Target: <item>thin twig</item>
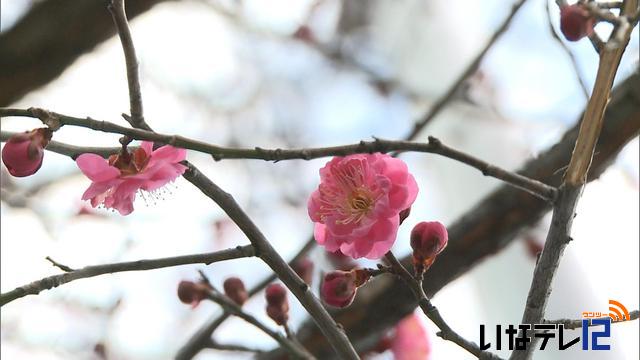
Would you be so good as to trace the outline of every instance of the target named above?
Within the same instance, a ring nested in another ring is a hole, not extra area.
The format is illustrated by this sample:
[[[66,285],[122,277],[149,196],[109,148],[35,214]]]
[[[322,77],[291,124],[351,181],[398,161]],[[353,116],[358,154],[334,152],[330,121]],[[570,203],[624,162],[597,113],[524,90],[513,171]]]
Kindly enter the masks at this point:
[[[136,53],[126,15],[125,10],[124,0],[111,0],[108,9],[111,13],[121,42],[125,58],[130,104],[130,118],[125,116],[125,119],[130,122],[133,127],[152,130],[146,123],[143,114],[143,110],[141,88],[139,79],[138,64]]]
[[[609,1],[607,2],[597,2],[597,6],[604,9],[617,9],[621,8],[622,4],[623,4],[622,1]]]
[[[551,14],[551,7],[549,2],[547,0],[546,4],[547,18],[549,29],[553,37],[560,46],[563,51],[567,54],[572,65],[573,72],[575,76],[586,99],[590,98],[589,97],[589,90],[585,80],[581,75],[580,72],[576,57],[567,46],[558,33],[557,30],[553,24]]]
[[[421,285],[390,251],[385,254],[385,258],[389,263],[397,276],[409,286],[425,315],[441,330],[437,335],[446,340],[453,342],[475,356],[480,359],[501,359],[497,355],[481,350],[478,345],[465,339],[453,330],[442,317],[437,309],[430,301],[426,295]]]
[[[66,265],[59,263],[51,258],[52,257],[47,256],[45,259],[50,262],[53,266],[57,267],[63,271],[66,272],[70,272],[75,271],[74,269]]]
[[[565,177],[563,184],[559,187],[559,195],[554,207],[552,219],[543,251],[535,268],[522,319],[522,324],[536,324],[543,320],[546,307],[551,291],[551,286],[565,248],[571,239],[572,222],[575,216],[575,210],[585,184],[597,141],[599,137],[603,122],[604,112],[608,103],[614,78],[631,31],[630,27],[619,26],[614,29],[614,33],[623,33],[622,37],[626,42],[615,46],[609,46],[611,42],[615,41],[621,37],[615,34],[609,42],[602,50],[593,93],[587,105],[581,124],[579,133]],[[536,339],[532,339],[531,344],[524,350],[513,352],[510,359],[516,360],[529,359],[535,349],[534,343]],[[626,0],[623,15],[627,15],[637,7],[637,0]]]
[[[264,350],[252,348],[243,345],[235,344],[221,344],[212,340],[208,343],[207,343],[205,347],[210,349],[226,351],[247,352],[258,354],[264,353]]]
[[[554,320],[544,320],[543,323],[548,324],[563,324],[565,329],[576,329],[582,327],[582,323],[584,319],[558,319]],[[629,313],[630,318],[623,320],[612,321],[612,324],[616,324],[635,320],[639,318],[640,313],[637,309]],[[586,319],[589,320],[588,326],[596,326],[591,322],[594,320],[609,320],[609,317],[603,317],[605,318],[593,319]]]
[[[139,129],[134,129],[123,127],[111,122],[77,118],[33,108],[27,110],[17,109],[0,109],[0,116],[7,116],[42,117],[43,113],[47,114],[47,120],[53,117],[63,125],[77,126],[105,132],[126,135],[133,139],[152,141],[210,154],[217,160],[226,159],[258,159],[270,161],[279,161],[295,159],[302,159],[307,160],[329,156],[345,156],[350,154],[401,151],[412,151],[438,154],[461,162],[480,170],[484,175],[497,178],[551,202],[555,197],[555,188],[519,174],[513,173],[474,157],[443,145],[437,138],[429,137],[429,143],[422,143],[407,141],[397,141],[378,139],[371,141],[362,141],[356,144],[330,147],[293,149],[233,148],[227,148],[175,135],[167,135]]]
[[[224,313],[213,317],[198,330],[191,337],[179,350],[175,356],[175,360],[189,360],[195,356],[211,338],[211,336],[215,331],[230,315],[229,313],[225,312]],[[312,236],[290,261],[288,265],[292,265],[304,257],[315,245],[315,241]],[[276,274],[271,274],[262,281],[253,287],[248,292],[250,297],[251,297],[263,290],[270,283],[277,279]]]
[[[315,358],[302,347],[291,340],[283,336],[279,333],[269,328],[253,316],[243,311],[237,304],[220,292],[214,289],[208,292],[208,298],[223,307],[225,311],[242,319],[256,327],[271,337],[276,341],[292,355],[296,358],[301,359],[313,359]]]
[[[458,77],[451,86],[433,105],[427,114],[424,115],[420,120],[416,122],[412,130],[406,137],[407,140],[414,140],[420,132],[444,109],[446,105],[460,89],[464,85],[468,78],[474,74],[487,53],[493,46],[500,37],[508,28],[516,14],[526,0],[520,0],[512,6],[510,13],[494,33],[479,53],[475,57],[468,66]]]
[[[207,265],[216,262],[240,258],[256,256],[253,246],[248,245],[215,252],[154,259],[89,266],[57,275],[47,277],[19,287],[13,290],[0,295],[0,306],[27,295],[36,295],[42,291],[57,287],[75,280],[93,277],[106,274],[130,271],[138,271],[156,269],[181,265],[202,263]]]

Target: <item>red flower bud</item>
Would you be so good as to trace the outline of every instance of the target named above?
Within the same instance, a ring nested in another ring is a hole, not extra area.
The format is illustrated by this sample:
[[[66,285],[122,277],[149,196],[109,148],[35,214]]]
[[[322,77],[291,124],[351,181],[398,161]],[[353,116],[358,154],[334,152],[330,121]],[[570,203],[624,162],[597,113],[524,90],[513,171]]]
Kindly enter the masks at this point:
[[[309,258],[305,257],[294,263],[292,267],[295,272],[302,278],[305,283],[311,284],[313,275],[314,264]]]
[[[588,10],[578,4],[571,5],[562,7],[560,11],[560,27],[563,34],[568,41],[577,41],[594,32],[595,18],[591,16]]]
[[[242,280],[236,277],[230,277],[224,281],[223,286],[225,294],[237,304],[237,305],[241,306],[249,299],[249,295],[246,289]]]
[[[206,298],[208,293],[211,289],[208,284],[202,283],[195,283],[191,281],[181,281],[178,286],[177,292],[179,300],[186,304],[190,304],[194,308],[204,299]]]
[[[2,151],[2,160],[11,175],[18,177],[23,177],[33,175],[41,167],[44,154],[44,149],[52,137],[52,131],[48,128],[39,128],[31,131],[17,134],[8,139]]]
[[[281,284],[271,284],[266,289],[265,295],[267,303],[266,311],[269,317],[279,325],[283,325],[287,323],[288,319],[289,305],[287,299],[287,291]]]
[[[429,268],[435,260],[436,256],[446,247],[448,240],[448,234],[446,229],[440,222],[421,222],[414,227],[411,233],[410,240],[410,244],[413,250],[413,261],[417,273],[421,273]]]
[[[322,283],[320,291],[321,299],[327,304],[331,306],[342,308],[349,306],[353,301],[356,294],[357,288],[367,282],[371,276],[367,271],[360,269],[355,269],[351,271],[343,271],[337,270],[326,274]]]

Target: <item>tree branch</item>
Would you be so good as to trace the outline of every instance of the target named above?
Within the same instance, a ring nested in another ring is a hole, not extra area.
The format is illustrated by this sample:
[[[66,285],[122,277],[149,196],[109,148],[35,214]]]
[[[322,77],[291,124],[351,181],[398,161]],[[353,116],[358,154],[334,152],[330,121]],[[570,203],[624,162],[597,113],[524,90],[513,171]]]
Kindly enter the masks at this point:
[[[476,72],[485,56],[500,37],[508,28],[519,9],[523,6],[526,0],[518,0],[512,7],[510,13],[494,33],[479,53],[475,57],[470,64],[458,77],[451,86],[434,104],[429,112],[415,124],[413,130],[405,137],[409,140],[415,139],[422,130],[444,109],[446,105],[462,87],[470,76]]]
[[[225,311],[223,314],[213,317],[198,330],[191,337],[178,351],[175,357],[175,360],[189,360],[195,356],[211,339],[213,332],[231,315]],[[315,244],[315,241],[312,236],[289,262],[289,267],[304,257],[306,253],[312,249]],[[253,287],[248,292],[250,297],[251,297],[263,290],[270,283],[277,279],[276,274],[271,274],[262,281]]]
[[[125,115],[125,119],[130,122],[133,127],[151,130],[144,120],[142,99],[138,68],[138,62],[132,36],[129,27],[125,11],[124,0],[111,0],[108,8],[111,14],[117,30],[122,46],[125,58],[130,104],[130,118]]]
[[[254,246],[247,245],[220,251],[208,253],[179,256],[148,260],[140,260],[129,262],[124,262],[90,266],[47,277],[19,287],[13,290],[0,295],[0,306],[27,295],[34,295],[38,294],[42,291],[57,287],[75,280],[93,277],[105,274],[130,271],[138,271],[147,270],[191,264],[196,264],[201,263],[207,265],[217,262],[233,259],[256,256]]]
[[[245,312],[236,304],[230,299],[215,289],[208,292],[207,295],[209,300],[213,301],[222,306],[225,311],[244,320],[259,329],[272,338],[297,359],[315,359],[312,355],[307,352],[304,348],[277,332],[269,328],[253,316]]]
[[[614,29],[614,34],[600,54],[600,61],[593,92],[586,108],[564,181],[560,188],[559,197],[554,207],[551,225],[548,232],[544,248],[535,268],[522,319],[522,324],[536,324],[543,320],[545,310],[551,291],[551,286],[565,248],[571,240],[572,223],[575,216],[575,210],[583,190],[603,123],[606,106],[609,101],[612,84],[621,58],[629,38],[631,29],[619,26]],[[510,358],[514,360],[529,359],[535,349],[535,337],[525,350],[513,352]],[[627,15],[637,7],[637,0],[626,0],[622,15]],[[612,42],[618,39],[617,32],[625,32],[622,36],[625,42],[614,46],[610,46]]]
[[[589,90],[587,85],[584,79],[580,74],[578,63],[576,58],[572,52],[561,38],[552,22],[551,13],[552,9],[551,8],[550,2],[546,1],[546,15],[547,21],[551,35],[561,48],[567,55],[570,61],[572,66],[573,72],[585,98],[588,99],[589,97]]]
[[[563,324],[565,329],[574,329],[581,328],[583,319],[558,319],[556,320],[544,320],[543,323],[548,324]],[[624,322],[636,320],[639,318],[639,311],[637,310],[629,312],[630,318],[625,320],[612,321],[612,324],[622,323]],[[591,321],[596,319],[589,319],[589,326],[594,326]],[[608,317],[598,319],[598,320],[603,319],[611,319]]]
[[[478,346],[478,345],[465,339],[451,328],[446,322],[440,314],[438,310],[430,301],[425,293],[421,283],[412,276],[409,272],[398,260],[390,250],[385,256],[385,258],[391,266],[395,275],[396,275],[409,287],[417,301],[419,306],[427,317],[441,330],[437,335],[445,340],[451,341],[475,356],[480,359],[502,359],[496,355],[482,350]]]
[[[329,156],[345,156],[350,154],[401,151],[412,151],[436,154],[456,160],[478,169],[485,175],[499,179],[548,201],[554,201],[556,189],[541,182],[516,173],[511,172],[486,162],[475,157],[444,145],[437,138],[429,137],[429,143],[423,143],[377,139],[373,141],[362,141],[357,144],[317,148],[285,149],[265,149],[257,147],[253,149],[243,148],[227,148],[175,135],[166,135],[144,130],[127,128],[110,122],[94,120],[89,118],[83,119],[59,114],[36,108],[24,109],[0,109],[0,116],[19,116],[40,118],[45,123],[54,119],[62,125],[78,126],[100,131],[125,135],[133,139],[152,141],[210,154],[217,160],[226,159],[258,159],[270,161],[279,161],[295,159],[302,159],[307,160]]]
[[[263,352],[263,350],[252,348],[247,347],[243,345],[235,344],[221,344],[212,340],[206,344],[205,348],[224,351],[248,352],[256,354],[259,354]]]

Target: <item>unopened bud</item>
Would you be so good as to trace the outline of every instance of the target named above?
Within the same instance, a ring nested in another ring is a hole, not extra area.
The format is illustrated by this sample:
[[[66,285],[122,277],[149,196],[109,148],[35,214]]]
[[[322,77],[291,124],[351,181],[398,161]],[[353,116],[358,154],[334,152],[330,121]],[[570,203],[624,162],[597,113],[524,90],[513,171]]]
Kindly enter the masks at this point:
[[[16,134],[9,138],[2,150],[2,160],[11,175],[18,177],[25,177],[33,174],[38,171],[42,164],[44,155],[44,149],[49,142],[52,136],[52,131],[48,128],[39,128],[27,132]]]
[[[236,277],[230,277],[224,281],[223,286],[225,294],[237,304],[237,305],[241,306],[249,299],[249,295],[246,289],[242,280]]]
[[[343,308],[349,306],[353,301],[357,292],[357,288],[367,282],[371,276],[366,270],[359,269],[355,269],[351,271],[343,271],[339,270],[333,271],[325,275],[321,286],[320,295],[322,300],[327,304],[334,307]]]
[[[265,295],[267,303],[266,310],[269,317],[279,325],[285,325],[288,320],[289,305],[287,299],[287,291],[281,284],[271,284],[266,288]]]
[[[411,233],[410,240],[410,244],[413,250],[413,260],[417,275],[420,274],[429,268],[435,260],[436,256],[446,247],[448,240],[448,234],[446,229],[440,222],[421,222],[414,227]]]
[[[560,11],[560,27],[563,34],[568,41],[577,41],[594,32],[595,19],[589,12],[589,11],[579,4],[563,6]]]
[[[203,283],[197,283],[190,281],[181,281],[178,286],[177,292],[179,300],[186,304],[190,304],[194,308],[204,299],[207,297],[208,293],[211,289],[207,284]]]

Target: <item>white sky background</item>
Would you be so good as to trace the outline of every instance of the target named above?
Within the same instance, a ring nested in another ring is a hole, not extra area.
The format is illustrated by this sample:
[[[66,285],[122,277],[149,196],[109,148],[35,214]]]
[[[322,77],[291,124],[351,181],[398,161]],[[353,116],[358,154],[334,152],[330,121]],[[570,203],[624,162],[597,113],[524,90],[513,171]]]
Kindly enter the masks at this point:
[[[307,45],[287,38],[306,17],[311,1],[244,1],[240,23],[233,22],[201,2],[163,3],[131,23],[140,59],[145,116],[157,131],[175,133],[223,145],[275,147],[322,146],[348,143],[372,137],[401,138],[411,129],[413,123],[463,69],[511,8],[502,1],[381,1],[374,9],[371,32],[352,36],[355,56],[375,71],[398,80],[406,89],[384,96],[368,83],[366,73],[334,65]],[[1,292],[59,271],[44,260],[47,255],[71,267],[216,250],[248,242],[209,199],[180,178],[165,199],[147,206],[139,197],[132,215],[124,217],[101,210],[101,217],[73,217],[82,204],[80,197],[88,183],[70,159],[48,152],[41,170],[33,177],[12,180],[21,188],[47,184],[24,208],[12,208],[2,201]],[[218,307],[207,303],[194,310],[180,303],[174,293],[180,279],[195,279],[200,265],[113,275],[77,281],[39,295],[23,298],[3,307],[1,315],[3,359],[91,359],[93,345],[102,341],[113,359],[170,359],[171,355]],[[555,142],[567,126],[572,126],[585,104],[567,58],[547,30],[544,0],[530,0],[483,63],[484,82],[476,82],[472,94],[481,105],[494,103],[500,113],[461,102],[454,103],[420,136],[435,135],[446,143],[504,167],[514,168]],[[634,140],[604,176],[586,187],[574,226],[573,241],[567,249],[556,280],[547,313],[549,318],[578,318],[583,310],[606,311],[609,298],[620,300],[630,311],[638,308],[638,140]],[[328,159],[276,163],[230,160],[214,163],[209,157],[190,152],[188,158],[237,199],[285,259],[293,256],[313,228],[306,214],[306,198],[319,181],[317,171]],[[519,240],[438,293],[433,300],[449,323],[469,339],[478,341],[478,324],[519,323],[534,264]],[[128,105],[124,65],[119,42],[115,37],[80,59],[57,80],[13,104],[17,107],[39,106],[62,113],[119,122]],[[438,219],[448,225],[500,183],[453,161],[423,154],[403,155],[420,184],[419,197],[397,240],[397,254],[408,253],[408,233],[415,222]],[[537,359],[638,359],[638,321],[612,326],[612,352],[554,351],[536,352]],[[255,258],[211,265],[205,270],[217,285],[230,275],[241,276],[249,287],[266,276],[266,267]],[[275,346],[268,337],[234,319],[219,329],[216,339],[268,348]],[[63,128],[54,139],[76,144],[115,146],[118,137],[75,128]],[[339,7],[338,0],[325,0],[310,23],[320,39],[331,39]],[[569,44],[589,85],[593,84],[598,59],[587,40]],[[464,350],[436,338],[432,324],[433,359],[469,359]],[[2,2],[2,30],[18,17],[26,1],[12,0]],[[638,63],[637,28],[619,71],[628,76]],[[35,121],[15,118],[2,120],[3,130],[22,131],[40,125]],[[272,325],[263,310],[264,300],[258,296],[245,308]],[[304,320],[304,312],[291,296],[293,324]],[[205,351],[197,359],[229,359],[233,354]],[[546,218],[532,234],[543,239],[549,224]],[[411,100],[407,93],[419,94],[420,101]],[[222,231],[215,232],[213,223],[220,222]]]

